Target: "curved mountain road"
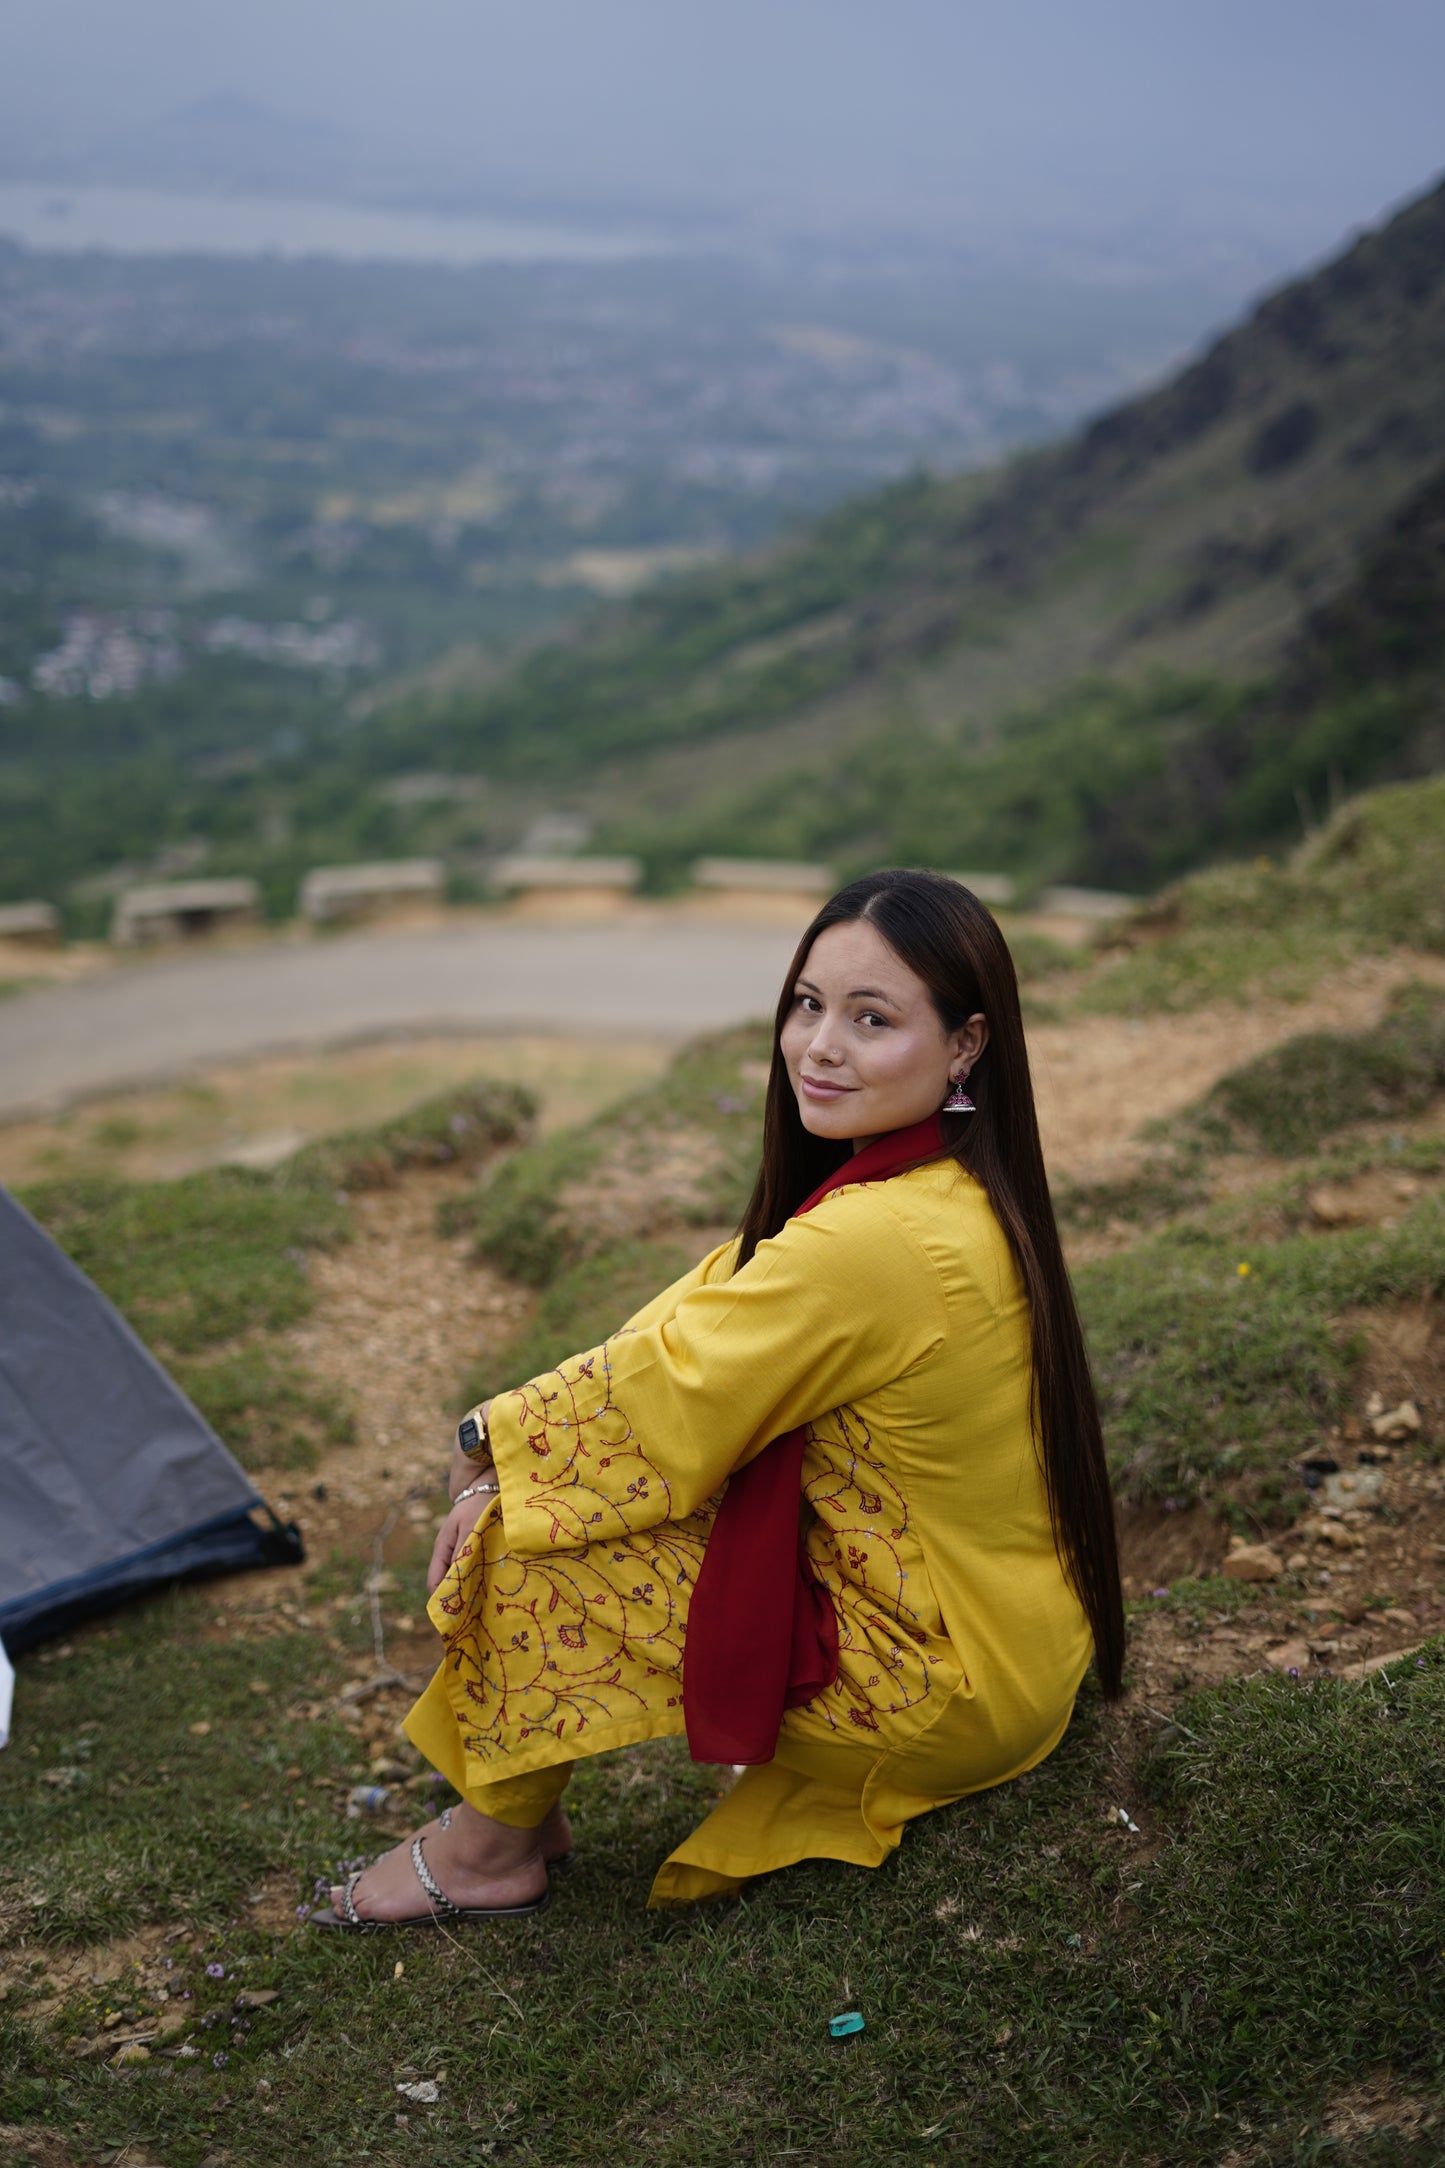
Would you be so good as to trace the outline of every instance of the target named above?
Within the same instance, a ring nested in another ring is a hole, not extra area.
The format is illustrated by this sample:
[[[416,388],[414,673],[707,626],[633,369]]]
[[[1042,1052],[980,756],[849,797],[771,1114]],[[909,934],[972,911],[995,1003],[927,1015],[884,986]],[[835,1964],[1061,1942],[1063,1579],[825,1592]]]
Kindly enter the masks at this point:
[[[161,1080],[212,1063],[280,1050],[326,1046],[396,1033],[546,1031],[678,1038],[771,1013],[797,934],[784,927],[642,917],[582,925],[479,921],[354,934],[128,962],[104,974],[16,996],[0,1005],[0,1118],[45,1111],[94,1093]]]

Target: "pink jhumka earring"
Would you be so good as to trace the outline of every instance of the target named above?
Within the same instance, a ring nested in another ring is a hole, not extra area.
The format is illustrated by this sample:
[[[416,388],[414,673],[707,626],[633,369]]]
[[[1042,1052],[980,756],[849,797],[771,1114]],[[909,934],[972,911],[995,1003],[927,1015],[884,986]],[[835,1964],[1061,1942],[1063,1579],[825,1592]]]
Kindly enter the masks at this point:
[[[950,1088],[940,1111],[951,1113],[962,1113],[976,1111],[974,1103],[965,1090],[967,1079],[967,1071],[962,1076],[950,1079]]]

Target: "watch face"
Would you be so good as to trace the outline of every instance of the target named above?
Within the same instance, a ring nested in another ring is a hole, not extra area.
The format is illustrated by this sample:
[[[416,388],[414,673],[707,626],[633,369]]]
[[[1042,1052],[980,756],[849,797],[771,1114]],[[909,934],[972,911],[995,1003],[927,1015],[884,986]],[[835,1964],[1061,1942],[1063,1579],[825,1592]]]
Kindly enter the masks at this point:
[[[474,1417],[468,1416],[461,1423],[458,1430],[458,1441],[463,1454],[470,1456],[476,1452],[481,1443],[481,1431]]]

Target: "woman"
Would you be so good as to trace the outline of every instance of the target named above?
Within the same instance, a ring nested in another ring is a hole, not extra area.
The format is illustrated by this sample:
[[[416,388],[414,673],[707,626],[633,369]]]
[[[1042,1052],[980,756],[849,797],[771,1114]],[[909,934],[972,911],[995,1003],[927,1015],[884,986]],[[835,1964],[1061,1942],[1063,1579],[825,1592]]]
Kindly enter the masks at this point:
[[[330,1924],[360,1926],[523,1914],[546,1903],[548,1868],[572,1850],[560,1796],[577,1757],[687,1729],[694,1758],[748,1764],[736,1786],[657,1873],[652,1904],[723,1894],[751,1875],[815,1855],[877,1866],[915,1815],[1030,1769],[1061,1738],[1091,1652],[1107,1696],[1119,1693],[1124,1633],[1111,1504],[1095,1399],[1046,1185],[1013,965],[995,921],[963,885],[932,873],[887,871],[851,883],[823,907],[803,938],[779,1003],[760,1174],[740,1231],[603,1344],[484,1406],[463,1427],[429,1584],[446,1656],[406,1724],[411,1740],[460,1792],[463,1803],[335,1891]]]

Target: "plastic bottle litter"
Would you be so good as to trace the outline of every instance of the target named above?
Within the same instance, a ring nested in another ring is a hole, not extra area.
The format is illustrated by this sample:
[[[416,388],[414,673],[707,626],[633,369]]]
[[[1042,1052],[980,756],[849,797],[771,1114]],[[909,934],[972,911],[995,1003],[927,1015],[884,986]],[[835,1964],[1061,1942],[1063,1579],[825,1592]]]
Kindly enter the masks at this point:
[[[348,1798],[347,1819],[376,1816],[385,1811],[393,1795],[390,1786],[360,1784],[352,1788]]]
[[[865,2028],[865,2021],[861,2012],[849,2011],[830,2018],[828,2027],[831,2038],[841,2038],[862,2032]]]

